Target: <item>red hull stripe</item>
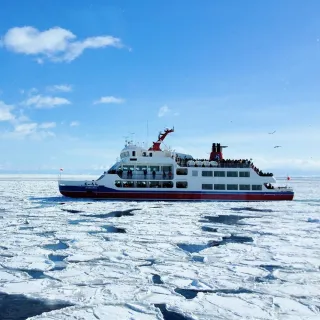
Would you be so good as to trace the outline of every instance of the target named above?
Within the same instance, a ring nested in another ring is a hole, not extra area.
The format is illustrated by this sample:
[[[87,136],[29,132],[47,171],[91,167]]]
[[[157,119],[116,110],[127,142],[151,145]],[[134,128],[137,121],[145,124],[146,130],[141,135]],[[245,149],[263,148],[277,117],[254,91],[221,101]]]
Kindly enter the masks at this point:
[[[88,191],[60,190],[60,193],[65,196],[75,198],[93,198],[115,200],[153,200],[164,201],[168,200],[183,201],[195,201],[193,200],[202,201],[248,201],[289,201],[293,200],[294,194],[293,192],[274,193],[261,193],[263,192],[255,193],[204,193],[198,192],[194,193],[190,192],[187,193],[183,192],[133,192],[128,191],[124,192],[115,191],[115,192]]]

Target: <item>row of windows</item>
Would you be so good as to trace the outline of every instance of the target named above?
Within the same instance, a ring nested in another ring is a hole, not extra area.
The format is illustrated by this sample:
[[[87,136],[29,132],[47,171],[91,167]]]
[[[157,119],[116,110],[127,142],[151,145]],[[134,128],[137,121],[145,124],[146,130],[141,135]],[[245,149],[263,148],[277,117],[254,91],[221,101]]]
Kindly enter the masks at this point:
[[[116,187],[130,188],[135,188],[133,187],[140,188],[173,188],[173,186],[174,186],[172,181],[122,181],[118,180],[114,182]],[[187,182],[183,181],[181,182],[176,182],[176,188],[187,188]]]
[[[256,190],[254,191],[262,190],[262,185],[251,185],[239,184],[241,185],[235,184],[226,184],[228,185],[222,184],[202,184],[202,189],[205,190]]]
[[[201,171],[203,177],[246,177],[250,177],[250,171],[215,171],[203,170],[205,171]],[[178,176],[179,175],[187,175],[188,173],[188,169],[186,168],[178,168],[176,172]],[[200,171],[194,170],[192,170],[192,176],[198,176],[198,172]]]
[[[226,177],[250,177],[250,171],[243,171],[237,172],[239,171],[202,171],[202,176],[205,177]],[[193,176],[198,176],[198,171],[195,171],[195,169],[192,173]]]
[[[137,166],[131,165],[124,165],[123,164],[122,169],[124,172],[130,170],[140,172],[144,172],[142,171],[146,170],[149,172],[154,172],[152,171],[159,172],[167,172],[172,171],[172,166],[165,166],[149,165],[151,166],[145,165],[135,165]]]
[[[247,178],[250,177],[250,171],[212,171],[206,170],[202,171],[192,170],[192,176],[198,176],[199,172],[203,172],[201,173],[203,177],[243,177]],[[170,172],[173,168],[169,165],[165,166],[149,165],[151,166],[145,165],[123,165],[122,168],[123,171],[127,171],[129,170],[138,172],[142,172],[147,169],[147,172]],[[178,168],[176,171],[177,175],[188,175],[188,169],[186,168]]]
[[[114,182],[116,187],[132,188],[136,187],[137,188],[173,188],[174,185],[172,181],[122,181],[118,180]],[[202,190],[239,190],[246,191],[250,190],[257,191],[262,191],[262,185],[231,184],[202,184]],[[187,188],[189,184],[185,181],[176,181],[176,188]]]
[[[129,151],[125,151],[120,154],[120,158],[122,158],[129,157],[130,155]],[[131,153],[132,157],[136,157],[136,151],[132,151]],[[146,157],[147,155],[148,157],[147,153],[148,152],[144,152],[143,151],[142,156]],[[152,157],[152,152],[149,152],[149,156]],[[132,160],[138,160],[136,159],[129,159]]]

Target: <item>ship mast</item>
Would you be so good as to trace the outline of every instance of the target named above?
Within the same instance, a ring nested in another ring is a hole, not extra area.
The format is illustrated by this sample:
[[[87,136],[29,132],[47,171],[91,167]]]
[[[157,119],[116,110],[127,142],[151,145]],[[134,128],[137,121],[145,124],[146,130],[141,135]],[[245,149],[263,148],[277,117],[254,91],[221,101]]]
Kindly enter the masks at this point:
[[[170,129],[167,128],[163,133],[161,132],[159,133],[157,142],[153,142],[153,146],[149,148],[149,151],[161,151],[160,146],[161,144],[164,140],[168,134],[174,132],[174,128]]]

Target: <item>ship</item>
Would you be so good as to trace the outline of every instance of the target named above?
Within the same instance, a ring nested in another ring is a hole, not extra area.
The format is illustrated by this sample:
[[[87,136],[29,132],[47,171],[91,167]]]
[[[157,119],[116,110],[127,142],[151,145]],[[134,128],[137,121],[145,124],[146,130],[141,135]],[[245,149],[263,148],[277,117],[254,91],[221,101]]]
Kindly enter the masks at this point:
[[[228,148],[217,142],[212,145],[209,159],[198,159],[189,154],[178,152],[167,147],[162,150],[161,145],[165,139],[174,129],[167,128],[159,133],[157,141],[153,142],[151,147],[143,147],[131,140],[126,140],[124,147],[120,152],[120,156],[108,171],[104,171],[102,175],[94,180],[83,180],[79,181],[69,180],[63,180],[60,175],[58,183],[60,193],[64,196],[74,198],[85,198],[130,201],[291,201],[294,197],[294,190],[288,186],[279,186],[273,174],[268,172],[263,172],[256,167],[251,159],[225,159],[223,155],[223,149]]]

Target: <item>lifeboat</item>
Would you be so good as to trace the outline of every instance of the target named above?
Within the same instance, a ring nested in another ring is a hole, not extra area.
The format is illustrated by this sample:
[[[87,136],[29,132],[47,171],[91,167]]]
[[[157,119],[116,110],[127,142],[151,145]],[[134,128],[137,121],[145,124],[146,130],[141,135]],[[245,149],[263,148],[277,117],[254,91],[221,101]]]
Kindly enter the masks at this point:
[[[196,162],[195,160],[195,165],[198,167],[202,167],[202,161],[197,160]]]
[[[187,166],[190,167],[194,167],[195,165],[195,161],[191,160],[190,159],[187,163]]]

